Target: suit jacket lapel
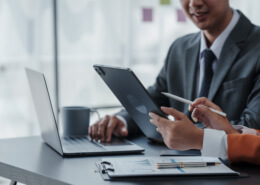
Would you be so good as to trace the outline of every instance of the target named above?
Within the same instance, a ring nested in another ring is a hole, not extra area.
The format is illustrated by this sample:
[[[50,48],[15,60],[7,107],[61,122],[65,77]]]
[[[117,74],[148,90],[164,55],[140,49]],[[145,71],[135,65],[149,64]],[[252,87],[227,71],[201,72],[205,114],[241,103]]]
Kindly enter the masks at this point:
[[[213,99],[221,85],[225,77],[232,65],[234,63],[237,56],[240,51],[240,50],[235,43],[230,40],[227,40],[225,47],[223,47],[222,53],[218,62],[217,67],[212,80],[208,96],[208,99],[213,100]]]
[[[184,61],[185,63],[185,69],[186,75],[185,73],[186,78],[185,82],[182,82],[186,84],[185,88],[186,90],[187,91],[183,91],[186,93],[184,97],[190,100],[194,100],[195,96],[196,88],[196,72],[198,61],[200,45],[200,33],[198,33],[193,43],[188,46]]]
[[[223,48],[218,62],[217,67],[212,80],[209,92],[208,99],[213,100],[216,94],[225,78],[228,73],[229,70],[235,62],[238,55],[240,51],[240,45],[242,45],[245,41],[253,25],[251,23],[240,11],[240,18],[237,24],[226,41]]]

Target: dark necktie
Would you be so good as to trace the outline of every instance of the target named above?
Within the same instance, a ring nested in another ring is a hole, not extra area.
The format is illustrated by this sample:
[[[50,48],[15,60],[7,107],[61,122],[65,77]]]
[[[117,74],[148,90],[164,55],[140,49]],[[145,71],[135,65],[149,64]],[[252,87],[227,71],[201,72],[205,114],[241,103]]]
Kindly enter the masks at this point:
[[[208,49],[203,51],[204,61],[205,67],[204,71],[204,75],[200,92],[199,97],[208,97],[209,90],[212,79],[214,73],[212,67],[213,62],[216,58],[216,57],[212,51]]]

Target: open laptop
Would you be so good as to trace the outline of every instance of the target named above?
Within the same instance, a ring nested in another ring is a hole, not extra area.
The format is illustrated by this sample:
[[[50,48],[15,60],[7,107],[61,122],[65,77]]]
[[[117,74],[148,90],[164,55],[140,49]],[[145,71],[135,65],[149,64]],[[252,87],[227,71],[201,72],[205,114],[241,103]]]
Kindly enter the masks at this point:
[[[157,104],[155,103],[150,95],[131,69],[127,68],[122,68],[100,65],[94,65],[93,67],[100,76],[111,90],[127,111],[132,119],[133,119],[144,134],[144,135],[150,139],[158,141],[163,141],[161,134],[156,131],[156,127],[150,123],[150,118],[148,114],[149,112],[153,112],[157,114],[166,118],[166,116],[161,110]]]
[[[131,142],[124,139],[118,138],[112,138],[111,143],[103,143],[92,141],[88,136],[72,137],[60,137],[58,129],[58,125],[55,118],[49,94],[44,74],[34,71],[30,69],[25,69],[27,76],[32,96],[41,130],[41,134],[44,141],[52,148],[61,155],[64,156],[92,155],[118,154],[124,154],[143,152],[144,150],[143,148]]]

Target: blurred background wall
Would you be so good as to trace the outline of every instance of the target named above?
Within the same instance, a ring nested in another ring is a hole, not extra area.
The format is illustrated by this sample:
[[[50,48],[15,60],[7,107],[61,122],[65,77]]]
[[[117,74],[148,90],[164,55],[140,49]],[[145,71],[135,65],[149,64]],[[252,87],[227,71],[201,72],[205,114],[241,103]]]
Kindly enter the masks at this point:
[[[92,68],[93,64],[102,64],[131,67],[146,87],[154,83],[155,78],[162,66],[170,45],[177,38],[188,33],[199,31],[185,16],[178,0],[69,0],[57,0],[58,55],[59,66],[58,70],[59,84],[59,106],[77,105],[98,107],[121,105]],[[53,0],[0,0],[0,138],[36,135],[40,133],[24,69],[28,67],[45,73],[51,96],[52,101],[55,105],[55,89],[53,15]],[[258,11],[260,0],[230,0],[232,8],[239,9],[256,24],[260,26],[260,17]],[[100,109],[101,115],[114,112],[118,109]]]

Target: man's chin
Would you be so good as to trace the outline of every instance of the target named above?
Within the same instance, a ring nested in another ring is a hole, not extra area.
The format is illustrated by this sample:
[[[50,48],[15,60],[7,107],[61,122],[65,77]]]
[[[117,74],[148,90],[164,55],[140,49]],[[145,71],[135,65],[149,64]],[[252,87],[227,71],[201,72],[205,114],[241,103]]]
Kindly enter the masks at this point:
[[[193,21],[193,22],[197,28],[203,31],[210,29],[209,28],[208,24],[204,23],[200,23]]]

